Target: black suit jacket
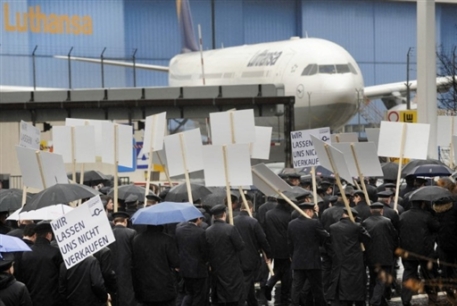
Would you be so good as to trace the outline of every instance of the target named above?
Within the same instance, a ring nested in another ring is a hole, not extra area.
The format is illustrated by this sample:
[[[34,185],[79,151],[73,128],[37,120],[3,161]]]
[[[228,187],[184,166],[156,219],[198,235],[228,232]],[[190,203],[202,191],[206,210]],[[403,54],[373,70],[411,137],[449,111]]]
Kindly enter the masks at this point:
[[[394,252],[398,245],[398,235],[391,221],[387,218],[381,215],[374,215],[364,220],[362,224],[368,232],[372,239],[371,243],[366,246],[366,255],[368,266],[374,266],[378,265],[383,266],[389,266],[393,265]]]
[[[301,215],[299,217],[291,221],[288,226],[288,240],[289,252],[292,259],[292,269],[298,270],[321,269],[320,246],[330,235],[323,227],[321,223],[318,219],[308,219]]]
[[[289,256],[287,242],[287,228],[289,223],[291,219],[291,213],[289,209],[288,204],[278,204],[275,208],[267,212],[266,217],[266,232],[268,241],[272,249],[272,254],[273,258],[287,259]]]
[[[208,276],[207,255],[205,232],[202,228],[190,222],[183,222],[176,227],[175,238],[177,243],[180,262],[180,273],[185,278],[204,278]]]

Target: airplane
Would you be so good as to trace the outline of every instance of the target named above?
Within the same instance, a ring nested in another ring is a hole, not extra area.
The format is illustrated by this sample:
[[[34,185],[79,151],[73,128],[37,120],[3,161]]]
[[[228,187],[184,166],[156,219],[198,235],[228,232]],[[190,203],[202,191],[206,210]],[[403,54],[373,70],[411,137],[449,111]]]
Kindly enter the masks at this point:
[[[295,130],[323,127],[329,127],[333,130],[345,125],[358,111],[366,101],[381,98],[388,108],[405,102],[406,84],[402,82],[365,87],[361,70],[352,56],[342,47],[330,41],[322,39],[293,37],[288,40],[231,47],[220,49],[201,51],[194,35],[193,24],[188,0],[177,0],[177,12],[181,31],[183,52],[170,59],[169,67],[135,63],[136,69],[144,69],[167,72],[169,86],[233,85],[248,84],[284,84],[285,96],[295,96]],[[442,91],[450,87],[450,78],[437,78],[437,90]],[[133,63],[105,59],[103,64],[125,67],[133,67]],[[100,59],[77,57],[70,57],[70,60],[93,63],[101,63]],[[416,91],[417,85],[414,81],[410,87],[411,92]],[[68,60],[67,56],[56,55],[55,58]]]

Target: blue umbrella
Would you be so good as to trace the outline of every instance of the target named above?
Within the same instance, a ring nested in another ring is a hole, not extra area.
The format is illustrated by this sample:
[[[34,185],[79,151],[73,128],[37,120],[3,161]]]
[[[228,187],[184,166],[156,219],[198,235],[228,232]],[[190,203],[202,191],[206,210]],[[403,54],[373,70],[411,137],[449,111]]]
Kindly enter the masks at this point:
[[[163,202],[158,204],[143,208],[139,210],[132,216],[132,220],[133,224],[160,225],[164,224],[184,222],[190,220],[198,218],[203,217],[202,213],[196,208],[193,204],[184,202]]]
[[[16,252],[27,251],[31,251],[30,247],[23,241],[17,237],[0,234],[0,252],[3,253]]]

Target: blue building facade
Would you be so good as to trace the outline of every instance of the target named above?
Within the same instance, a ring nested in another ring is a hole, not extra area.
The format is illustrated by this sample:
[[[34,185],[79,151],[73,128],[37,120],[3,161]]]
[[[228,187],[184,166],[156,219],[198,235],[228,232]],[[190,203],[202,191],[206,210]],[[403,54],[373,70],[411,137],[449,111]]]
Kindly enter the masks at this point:
[[[0,85],[33,86],[34,79],[37,87],[66,88],[70,87],[69,74],[72,88],[98,88],[102,86],[102,69],[100,65],[73,62],[70,69],[67,60],[57,59],[52,55],[68,55],[86,57],[104,58],[131,61],[134,54],[138,63],[147,63],[166,66],[172,57],[180,52],[181,48],[175,0],[112,0],[66,1],[31,0],[24,1],[0,0],[1,19],[0,30]],[[288,39],[293,36],[324,38],[341,45],[351,53],[362,69],[366,85],[403,81],[406,77],[406,53],[413,47],[410,75],[413,80],[416,76],[415,62],[416,32],[416,2],[408,2],[360,0],[356,1],[332,0],[190,0],[195,30],[200,23],[202,29],[204,49],[216,48]],[[449,50],[457,44],[457,5],[438,3],[436,7],[437,45]],[[133,69],[104,65],[104,87],[120,87],[133,86]],[[167,86],[167,77],[165,73],[136,70],[137,86]]]

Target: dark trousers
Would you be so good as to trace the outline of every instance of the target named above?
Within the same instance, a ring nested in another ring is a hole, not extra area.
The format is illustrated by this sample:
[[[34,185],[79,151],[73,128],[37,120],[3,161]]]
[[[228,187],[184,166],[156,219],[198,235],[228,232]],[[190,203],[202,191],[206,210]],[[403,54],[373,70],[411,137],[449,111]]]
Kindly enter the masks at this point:
[[[157,302],[140,303],[141,306],[175,306],[175,299],[172,299],[172,300]]]
[[[370,305],[379,306],[383,304],[383,300],[385,299],[384,295],[386,287],[388,287],[387,280],[387,276],[392,272],[392,266],[383,266],[379,267],[369,266],[370,281],[369,292],[370,301]]]
[[[439,249],[439,255],[440,263],[446,263],[440,266],[442,273],[442,282],[447,293],[448,297],[455,298],[453,291],[453,289],[457,287],[457,270],[455,267],[457,264],[457,258],[454,252],[446,252]],[[453,266],[446,265],[448,264],[453,265]]]
[[[298,306],[300,301],[300,293],[303,288],[305,283],[308,279],[314,299],[314,304],[318,306],[326,306],[326,301],[324,297],[323,287],[322,280],[322,271],[319,269],[312,270],[294,270],[293,273],[292,298],[292,306]]]
[[[208,303],[208,292],[209,294],[208,285],[208,278],[184,278],[185,290],[186,294],[182,302],[181,306],[206,306]]]
[[[292,280],[291,276],[291,272],[290,259],[288,258],[285,259],[281,258],[274,258],[274,275],[268,280],[267,285],[268,287],[273,288],[277,282],[277,281],[281,280],[281,303],[285,303],[288,301],[290,294]]]
[[[322,272],[323,286],[324,294],[326,294],[330,286],[330,280],[332,265],[332,259],[326,251],[325,253],[321,253],[322,263]]]
[[[404,260],[403,258],[402,262],[404,267],[402,282],[404,285],[402,286],[401,297],[403,304],[408,304],[411,302],[413,291],[408,288],[405,284],[408,280],[413,281],[419,281],[418,272],[418,267],[421,267],[421,272],[426,282],[431,280],[435,278],[435,273],[433,269],[429,270],[427,266],[428,262],[423,260]],[[429,298],[430,302],[435,302],[437,298],[436,292],[432,286],[427,286],[427,284],[424,288]]]
[[[244,292],[243,296],[241,300],[241,305],[244,305],[246,301],[248,306],[257,306],[258,302],[255,296],[255,278],[257,274],[257,270],[250,270],[246,271],[243,271],[244,275]]]

